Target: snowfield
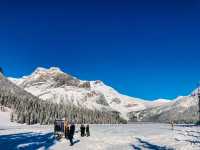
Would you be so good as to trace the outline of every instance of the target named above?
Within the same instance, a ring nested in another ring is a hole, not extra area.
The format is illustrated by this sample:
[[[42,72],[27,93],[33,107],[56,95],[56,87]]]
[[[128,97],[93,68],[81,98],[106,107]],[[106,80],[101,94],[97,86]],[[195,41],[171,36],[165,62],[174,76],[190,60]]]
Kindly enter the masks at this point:
[[[173,131],[168,124],[155,124],[151,123],[141,124],[113,125],[90,125],[91,133],[91,137],[80,137],[80,132],[76,133],[74,139],[75,143],[74,146],[69,146],[69,141],[65,139],[58,141],[54,138],[53,132],[53,126],[35,125],[29,125],[13,123],[8,120],[10,115],[9,110],[5,112],[0,112],[0,149],[5,150],[37,150],[35,149],[44,150],[48,149],[51,150],[144,150],[148,149],[153,150],[170,150],[174,149],[181,150],[200,150],[200,127],[189,125],[176,125]],[[76,124],[77,132],[80,126]]]

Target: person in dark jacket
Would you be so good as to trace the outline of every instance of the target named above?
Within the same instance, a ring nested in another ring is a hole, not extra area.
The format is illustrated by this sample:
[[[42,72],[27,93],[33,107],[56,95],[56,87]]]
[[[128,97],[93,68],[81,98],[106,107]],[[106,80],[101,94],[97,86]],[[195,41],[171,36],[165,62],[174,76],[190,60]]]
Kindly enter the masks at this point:
[[[174,131],[174,122],[172,121],[170,121],[172,131],[173,129]]]
[[[69,131],[69,136],[68,137],[70,141],[71,147],[74,143],[73,142],[73,138],[75,131],[75,124],[73,123],[71,123]]]
[[[85,128],[84,124],[81,124],[80,129],[81,133],[81,137],[84,137],[85,135]]]
[[[87,124],[86,129],[86,135],[87,137],[90,136],[89,124]]]

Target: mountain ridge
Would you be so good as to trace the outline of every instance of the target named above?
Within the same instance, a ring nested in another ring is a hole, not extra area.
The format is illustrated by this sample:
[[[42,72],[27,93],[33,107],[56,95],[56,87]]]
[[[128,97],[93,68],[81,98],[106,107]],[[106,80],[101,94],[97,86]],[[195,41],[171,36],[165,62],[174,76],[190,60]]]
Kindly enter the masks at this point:
[[[147,101],[143,99],[128,96],[120,93],[113,88],[105,84],[101,80],[89,81],[85,80],[81,80],[73,76],[63,72],[60,68],[56,67],[51,67],[48,69],[41,67],[37,67],[33,73],[27,76],[22,76],[24,77],[18,79],[14,78],[7,78],[11,81],[22,88],[36,96],[44,100],[49,100],[58,103],[62,100],[66,103],[72,103],[78,106],[82,106],[90,109],[107,110],[112,110],[120,112],[122,117],[128,119],[127,114],[132,111],[137,111],[162,105],[170,101],[165,99],[160,99],[153,101]]]
[[[103,82],[99,80],[91,81],[81,80],[73,76],[63,72],[63,71],[56,67],[52,67],[48,69],[39,67],[31,74],[18,79],[14,78],[7,78],[11,81],[26,91],[43,100],[50,101],[56,103],[61,103],[72,104],[76,106],[85,108],[93,110],[108,111],[112,111],[119,112],[121,117],[127,120],[132,121],[144,121],[167,122],[173,120],[177,122],[196,122],[198,114],[197,101],[197,97],[191,95],[185,96],[179,96],[173,100],[163,99],[158,99],[153,101],[149,101],[142,99],[128,96],[120,93],[112,87],[108,86]],[[193,95],[198,90],[194,89],[192,93]]]

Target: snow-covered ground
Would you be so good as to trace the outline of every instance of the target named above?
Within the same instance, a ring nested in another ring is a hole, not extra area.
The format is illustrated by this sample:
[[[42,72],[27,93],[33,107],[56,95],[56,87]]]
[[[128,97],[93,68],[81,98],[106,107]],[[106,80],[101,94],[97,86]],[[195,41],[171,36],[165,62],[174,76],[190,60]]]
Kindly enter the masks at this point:
[[[193,126],[189,125],[176,125],[173,131],[168,124],[138,124],[116,125],[91,125],[91,137],[80,137],[79,133],[75,133],[75,142],[76,142],[74,146],[69,146],[69,142],[65,138],[58,142],[54,137],[52,132],[54,127],[50,126],[33,125],[29,126],[24,124],[11,123],[9,120],[9,112],[0,112],[0,149],[5,150],[13,150],[17,149],[22,150],[34,150],[38,149],[43,150],[47,149],[54,150],[135,150],[141,150],[145,149],[158,150],[168,150],[172,149],[185,150],[200,150],[200,127]],[[79,125],[76,126],[78,131]]]

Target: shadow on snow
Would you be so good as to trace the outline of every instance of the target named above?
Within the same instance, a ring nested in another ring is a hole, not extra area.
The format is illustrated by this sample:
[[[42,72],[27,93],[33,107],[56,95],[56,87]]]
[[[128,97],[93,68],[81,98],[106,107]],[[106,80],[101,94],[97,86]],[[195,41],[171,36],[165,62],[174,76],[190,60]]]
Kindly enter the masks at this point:
[[[76,140],[72,143],[75,144],[80,142],[80,140]]]
[[[56,141],[53,135],[53,133],[39,134],[41,133],[26,132],[28,133],[8,134],[10,135],[0,135],[0,149],[5,150],[35,150],[39,148],[43,148],[45,150],[47,149],[54,144],[55,144]]]
[[[150,143],[139,138],[135,138],[138,140],[139,144],[139,146],[133,145],[132,146],[134,150],[143,150],[144,148],[152,150],[175,150],[171,148],[167,148],[166,146],[161,146]]]

